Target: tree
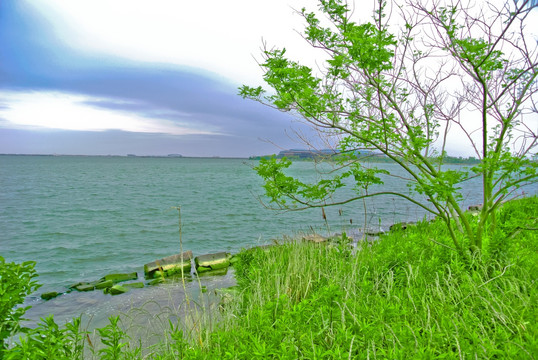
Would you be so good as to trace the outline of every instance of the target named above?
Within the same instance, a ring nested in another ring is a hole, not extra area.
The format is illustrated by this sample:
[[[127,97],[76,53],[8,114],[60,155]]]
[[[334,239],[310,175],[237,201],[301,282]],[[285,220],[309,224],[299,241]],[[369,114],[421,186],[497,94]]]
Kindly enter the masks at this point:
[[[537,102],[538,51],[536,39],[525,27],[537,3],[530,0],[522,0],[497,6],[494,1],[479,2],[443,0],[390,2],[377,0],[372,22],[352,22],[352,10],[344,0],[320,0],[318,13],[303,9],[299,13],[306,22],[303,38],[324,55],[324,65],[313,69],[287,58],[285,49],[264,47],[262,67],[265,81],[274,91],[268,92],[261,87],[241,86],[240,95],[300,116],[325,136],[337,139],[340,163],[346,170],[313,184],[308,184],[285,174],[290,161],[273,159],[260,161],[255,170],[264,178],[266,193],[272,202],[283,208],[321,207],[331,205],[330,196],[352,179],[357,195],[344,202],[373,196],[396,195],[411,201],[444,221],[456,250],[463,256],[486,249],[496,228],[495,211],[516,189],[537,180],[537,163],[530,160],[536,151],[538,138]],[[413,191],[424,196],[425,201],[389,191],[368,192],[369,185],[381,183],[385,170],[365,167],[355,155],[359,151],[371,151],[386,155],[407,172]],[[456,129],[471,147],[481,163],[467,171],[443,168],[451,133]],[[462,208],[460,186],[463,181],[476,176],[482,177],[483,204],[477,221],[471,221]]]

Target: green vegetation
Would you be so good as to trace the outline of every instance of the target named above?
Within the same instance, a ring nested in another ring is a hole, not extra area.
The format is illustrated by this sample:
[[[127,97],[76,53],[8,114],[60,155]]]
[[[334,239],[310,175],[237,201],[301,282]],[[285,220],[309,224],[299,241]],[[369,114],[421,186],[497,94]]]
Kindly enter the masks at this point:
[[[269,160],[273,157],[279,159],[285,158],[292,161],[310,160],[323,161],[339,161],[343,160],[339,157],[340,153],[335,153],[328,155],[321,154],[314,152],[308,153],[308,150],[303,150],[308,156],[289,155],[290,151],[282,151],[278,154],[254,156],[249,157],[249,160]],[[476,165],[481,162],[473,156],[465,158],[461,156],[457,157],[445,155],[444,159],[444,164],[472,165]],[[391,158],[384,156],[366,153],[367,154],[354,154],[357,158],[364,162],[373,163],[395,163]],[[435,164],[436,159],[432,157],[431,161]]]
[[[9,337],[20,331],[25,332],[27,329],[20,327],[20,322],[24,314],[29,307],[16,307],[24,302],[25,298],[40,287],[34,279],[37,275],[34,268],[36,262],[24,262],[20,264],[6,262],[4,258],[0,256],[0,360],[2,356],[7,345],[6,342]]]
[[[322,358],[328,359],[479,358],[504,358],[533,359],[538,352],[538,326],[535,320],[538,315],[538,290],[535,285],[538,274],[538,234],[536,227],[538,215],[538,198],[532,198],[504,205],[497,214],[501,221],[498,228],[510,242],[506,241],[503,260],[487,261],[477,257],[469,264],[462,262],[456,252],[447,248],[451,243],[446,227],[440,222],[418,224],[414,227],[382,237],[379,241],[360,243],[355,251],[344,242],[334,245],[290,242],[281,246],[242,252],[240,264],[236,272],[239,287],[236,302],[228,306],[229,318],[222,325],[222,330],[210,334],[204,341],[205,347],[192,349],[192,358],[246,359],[253,358],[309,359]],[[470,222],[476,224],[478,219],[470,214],[466,214]]]
[[[538,163],[531,161],[538,147],[538,135],[535,130],[536,103],[538,92],[538,44],[534,35],[524,30],[538,4],[529,0],[508,2],[500,8],[494,2],[465,0],[456,2],[403,0],[390,1],[376,0],[371,22],[354,22],[354,14],[363,13],[364,9],[355,9],[345,0],[319,0],[318,10],[302,9],[299,13],[305,24],[303,36],[307,43],[320,54],[312,68],[288,57],[286,49],[264,47],[263,58],[264,79],[271,91],[258,87],[242,86],[239,92],[241,96],[300,116],[322,136],[322,143],[334,144],[341,156],[335,167],[342,171],[321,173],[316,183],[311,183],[289,175],[290,159],[261,159],[255,169],[265,182],[266,193],[273,204],[283,209],[295,209],[330,206],[374,196],[398,196],[423,208],[444,222],[453,247],[468,262],[488,244],[502,242],[496,236],[496,209],[523,185],[537,183]],[[384,189],[374,192],[370,185],[383,183],[391,174],[355,156],[357,152],[380,153],[400,166],[405,172],[415,197]],[[473,177],[481,178],[483,200],[477,224],[471,224],[463,213],[461,183]],[[463,147],[472,151],[479,163],[469,169],[442,167],[453,162],[446,150]],[[348,200],[335,202],[335,192],[348,186],[355,192]]]
[[[299,115],[330,139],[338,139],[338,169],[312,185],[287,175],[290,159],[263,158],[255,169],[264,180],[267,199],[283,208],[323,207],[379,195],[397,195],[436,215],[437,220],[397,230],[374,241],[361,241],[354,248],[345,234],[331,243],[285,242],[277,246],[241,251],[234,264],[238,286],[221,294],[220,311],[208,309],[202,300],[203,316],[190,316],[192,300],[185,301],[190,324],[170,321],[157,344],[145,348],[122,327],[121,317],[111,317],[109,325],[97,330],[93,342],[78,320],[59,328],[50,315],[35,329],[24,329],[19,325],[26,308],[17,306],[37,287],[33,263],[12,264],[0,257],[0,359],[78,359],[92,357],[107,359],[266,359],[400,359],[465,358],[534,359],[538,353],[538,197],[506,202],[520,186],[537,183],[538,162],[530,160],[538,144],[538,136],[533,128],[538,89],[538,43],[523,30],[537,2],[528,0],[518,1],[500,8],[491,3],[457,2],[457,6],[426,6],[420,1],[404,1],[389,9],[386,1],[378,0],[372,23],[358,24],[350,20],[352,11],[344,0],[320,0],[319,13],[301,10],[306,26],[303,37],[329,60],[315,71],[287,58],[285,49],[264,50],[264,79],[275,91],[269,94],[262,88],[241,87],[241,95]],[[383,183],[383,178],[392,174],[361,162],[360,153],[383,154],[406,171],[418,199],[388,190],[371,192],[370,185]],[[479,161],[468,171],[442,167],[454,161],[447,154],[450,128],[458,128]],[[461,182],[477,176],[482,179],[483,207],[475,214],[463,212]],[[348,184],[350,179],[356,196],[339,203],[330,203],[334,193]],[[387,14],[397,16],[402,26],[395,34]],[[6,343],[17,333],[25,334],[18,342]],[[200,298],[211,295],[200,285]],[[179,212],[181,254],[181,216]]]
[[[374,241],[363,241],[353,248],[345,235],[333,242],[321,243],[286,241],[275,246],[241,251],[235,264],[237,287],[221,292],[222,302],[219,311],[208,314],[217,322],[197,323],[188,331],[178,322],[162,330],[161,342],[145,349],[125,332],[118,317],[111,317],[109,325],[97,331],[100,344],[88,342],[87,334],[80,329],[80,320],[76,319],[64,328],[59,328],[51,317],[44,319],[38,327],[2,353],[5,359],[73,359],[90,358],[115,359],[269,359],[402,359],[465,358],[534,359],[538,351],[538,289],[535,284],[538,277],[538,196],[509,202],[497,209],[498,230],[506,241],[495,249],[502,249],[502,257],[492,253],[477,254],[468,262],[464,262],[454,249],[447,229],[440,220],[419,223],[404,230],[394,231]],[[32,280],[30,276],[22,276],[18,285],[25,289]],[[476,227],[479,221],[477,215],[466,213],[467,220]],[[32,268],[27,268],[26,274],[32,274]]]

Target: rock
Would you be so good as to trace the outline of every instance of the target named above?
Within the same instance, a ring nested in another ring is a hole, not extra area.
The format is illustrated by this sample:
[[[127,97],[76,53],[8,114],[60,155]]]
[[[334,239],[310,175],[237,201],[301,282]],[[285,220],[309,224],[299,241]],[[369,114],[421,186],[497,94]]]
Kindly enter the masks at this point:
[[[210,267],[200,266],[196,268],[197,273],[208,272],[206,271],[210,271],[213,269]]]
[[[131,273],[127,273],[111,274],[105,275],[102,279],[101,277],[101,281],[112,281],[115,283],[131,280],[135,280],[138,279],[138,274],[135,272]]]
[[[481,211],[483,207],[483,205],[482,204],[478,204],[476,205],[472,205],[468,207],[468,210],[471,211]]]
[[[84,292],[87,291],[91,291],[95,289],[95,285],[94,284],[84,283],[86,284],[81,284],[75,287],[76,290]]]
[[[115,285],[110,288],[106,289],[109,290],[106,292],[112,295],[116,295],[126,293],[129,289],[121,285]]]
[[[405,230],[410,226],[416,224],[413,222],[399,222],[401,223],[396,223],[392,225],[389,227],[389,231]]]
[[[49,292],[41,294],[41,298],[44,300],[49,300],[58,296],[59,295],[61,295],[57,292]]]
[[[184,266],[182,271],[182,267],[177,267],[171,268],[165,271],[164,272],[164,276],[166,277],[179,274],[180,276],[183,271],[184,276],[189,275],[190,275],[191,266],[189,262],[188,269],[185,267]]]
[[[152,273],[152,277],[155,279],[164,279],[165,276],[166,278],[166,272],[158,270]]]
[[[90,283],[86,282],[78,282],[73,284],[72,284],[68,286],[68,289],[71,290],[76,290],[76,288],[82,285],[87,285]]]
[[[376,229],[372,228],[366,228],[365,230],[364,228],[364,233],[369,236],[379,236],[385,233],[385,231],[384,230],[380,228]]]
[[[192,251],[186,251],[181,254],[177,254],[166,257],[152,262],[144,265],[144,273],[146,278],[155,278],[154,273],[159,270],[163,270],[164,274],[162,275],[170,275],[183,272],[184,273],[190,272],[191,268]]]
[[[211,276],[222,276],[226,275],[228,271],[228,267],[226,267],[221,269],[206,271],[197,273],[198,277]]]
[[[328,238],[318,234],[310,234],[302,237],[302,240],[316,243],[320,243],[328,241]]]
[[[154,279],[147,284],[151,286],[157,285],[164,282],[164,279],[162,278],[157,278],[155,279]]]
[[[144,287],[144,283],[142,282],[132,282],[134,283],[129,283],[123,284],[123,287],[128,288],[142,288]]]
[[[218,253],[210,254],[199,256],[194,259],[197,271],[201,267],[207,267],[211,269],[211,270],[215,270],[219,269],[226,268],[230,265],[230,260],[231,254],[224,252],[220,252]]]
[[[95,289],[100,289],[109,288],[113,286],[115,284],[114,281],[110,280],[105,280],[107,281],[102,281],[98,283],[95,285]]]

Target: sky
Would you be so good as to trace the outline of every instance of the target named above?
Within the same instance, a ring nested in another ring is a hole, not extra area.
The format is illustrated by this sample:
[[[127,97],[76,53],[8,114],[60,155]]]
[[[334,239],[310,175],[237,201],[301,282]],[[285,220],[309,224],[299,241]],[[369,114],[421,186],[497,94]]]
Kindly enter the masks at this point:
[[[164,155],[241,157],[277,153],[282,149],[306,147],[293,133],[312,135],[308,128],[291,115],[238,96],[238,87],[244,84],[252,86],[264,85],[259,65],[262,44],[286,48],[289,57],[313,66],[314,52],[300,35],[304,24],[295,9],[316,9],[316,2],[311,0],[156,0],[0,0],[0,153],[37,154],[124,155]],[[372,5],[373,1],[359,0],[354,15],[369,19],[371,12],[364,4]],[[460,146],[447,149],[452,156],[472,155],[471,149]]]
[[[301,28],[300,18],[293,12],[309,1],[288,0],[264,1],[240,0],[224,1],[144,0],[72,0],[1,0],[0,5],[0,153],[110,155],[165,155],[241,157],[277,153],[282,149],[302,147],[293,136],[293,131],[304,131],[304,126],[289,114],[278,111],[238,96],[238,87],[242,85],[262,85],[262,72],[258,65],[260,50],[263,42],[300,49],[306,47],[296,30]]]

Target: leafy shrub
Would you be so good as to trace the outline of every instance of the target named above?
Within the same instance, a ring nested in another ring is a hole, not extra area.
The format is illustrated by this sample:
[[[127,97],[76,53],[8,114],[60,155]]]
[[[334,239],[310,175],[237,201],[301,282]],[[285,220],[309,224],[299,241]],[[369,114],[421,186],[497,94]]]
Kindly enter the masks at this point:
[[[6,262],[4,258],[0,256],[0,358],[1,360],[7,347],[6,340],[18,332],[23,332],[28,330],[20,326],[20,322],[24,314],[31,306],[20,307],[27,296],[36,290],[41,286],[33,279],[38,276],[34,268],[36,262],[24,262],[20,264],[8,262]]]
[[[36,359],[34,360],[61,359],[71,360],[78,359],[83,359],[84,343],[84,336],[86,332],[81,331],[81,317],[74,318],[72,322],[61,328],[54,320],[53,315],[50,315],[46,318],[41,320],[36,329],[30,329],[27,333],[27,337],[20,337],[19,342],[6,351],[5,360],[18,359]]]

